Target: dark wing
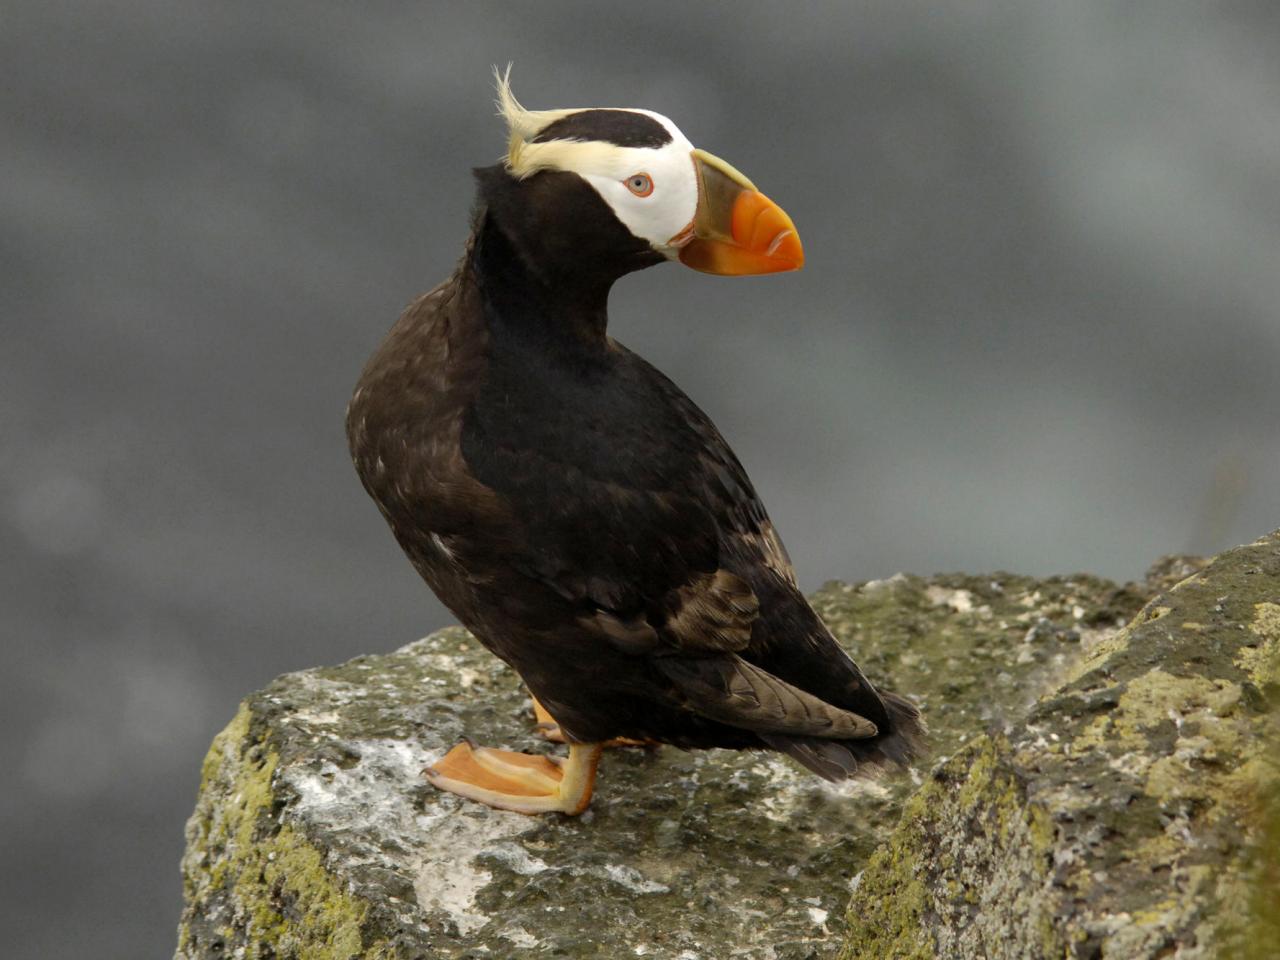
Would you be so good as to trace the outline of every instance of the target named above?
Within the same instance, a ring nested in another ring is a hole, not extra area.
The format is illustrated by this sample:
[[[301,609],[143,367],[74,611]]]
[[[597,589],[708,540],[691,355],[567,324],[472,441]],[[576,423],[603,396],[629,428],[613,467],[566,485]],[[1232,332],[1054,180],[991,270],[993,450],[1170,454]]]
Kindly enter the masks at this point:
[[[494,344],[486,381],[465,420],[461,450],[475,478],[499,494],[522,526],[524,546],[503,560],[573,603],[584,619],[596,618],[601,635],[632,652],[702,654],[746,649],[760,608],[752,582],[755,565],[789,579],[790,567],[745,472],[709,419],[666,378],[621,347],[615,350],[605,371],[550,367],[538,351],[521,352],[505,344]]]
[[[837,757],[785,737],[851,739],[874,737],[884,713],[879,700],[797,591],[790,563],[742,466],[708,418],[664,376],[620,347],[606,376],[571,369],[545,370],[535,353],[505,355],[506,345],[491,354],[489,378],[467,418],[462,437],[464,455],[476,478],[501,495],[523,528],[522,544],[502,561],[571,603],[578,622],[621,651],[646,658],[665,676],[677,701],[704,718],[754,732],[826,776],[839,765],[847,773],[858,764],[846,750]],[[762,621],[761,596],[776,608]],[[793,628],[799,636],[775,636],[775,627]],[[853,707],[873,706],[871,719]]]

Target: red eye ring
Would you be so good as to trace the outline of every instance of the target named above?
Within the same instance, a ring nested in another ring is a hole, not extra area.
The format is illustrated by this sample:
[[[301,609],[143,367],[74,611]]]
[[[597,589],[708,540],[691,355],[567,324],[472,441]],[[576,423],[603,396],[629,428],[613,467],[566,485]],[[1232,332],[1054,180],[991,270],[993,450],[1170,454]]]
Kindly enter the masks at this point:
[[[632,175],[624,180],[623,182],[634,195],[641,198],[647,197],[653,193],[654,185],[652,178],[646,173],[641,172]]]

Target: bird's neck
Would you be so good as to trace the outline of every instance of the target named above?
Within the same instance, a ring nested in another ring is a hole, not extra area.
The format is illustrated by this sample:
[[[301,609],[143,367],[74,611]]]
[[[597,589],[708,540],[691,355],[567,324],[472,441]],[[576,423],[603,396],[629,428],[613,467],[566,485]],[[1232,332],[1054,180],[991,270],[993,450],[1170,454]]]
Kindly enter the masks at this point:
[[[517,226],[501,222],[501,214],[492,210],[481,213],[468,264],[480,292],[490,335],[496,340],[512,339],[555,352],[605,349],[607,342],[607,301],[614,277],[574,269],[574,265],[554,262],[534,239],[521,236]]]

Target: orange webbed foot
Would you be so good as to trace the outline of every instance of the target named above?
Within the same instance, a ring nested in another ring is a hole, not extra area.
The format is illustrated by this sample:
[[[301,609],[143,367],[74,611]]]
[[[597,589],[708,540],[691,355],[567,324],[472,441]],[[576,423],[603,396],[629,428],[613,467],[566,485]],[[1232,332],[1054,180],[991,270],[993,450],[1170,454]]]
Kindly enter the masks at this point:
[[[454,747],[439,761],[423,773],[434,787],[498,808],[526,814],[557,812],[573,815],[581,814],[590,803],[601,749],[600,744],[572,744],[566,760],[478,746],[466,739]]]

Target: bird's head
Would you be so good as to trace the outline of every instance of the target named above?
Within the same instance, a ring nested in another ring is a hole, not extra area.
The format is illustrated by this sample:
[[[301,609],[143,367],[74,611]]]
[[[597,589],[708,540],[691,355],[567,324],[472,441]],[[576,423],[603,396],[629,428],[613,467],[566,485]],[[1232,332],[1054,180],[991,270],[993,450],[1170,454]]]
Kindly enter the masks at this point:
[[[509,187],[520,190],[524,234],[541,245],[573,245],[577,256],[607,256],[631,270],[670,258],[704,272],[725,275],[761,274],[800,269],[805,257],[792,219],[730,164],[692,145],[669,118],[643,109],[587,108],[530,111],[521,106],[510,89],[509,70],[497,75],[498,105],[509,131],[508,153],[500,169]]]

